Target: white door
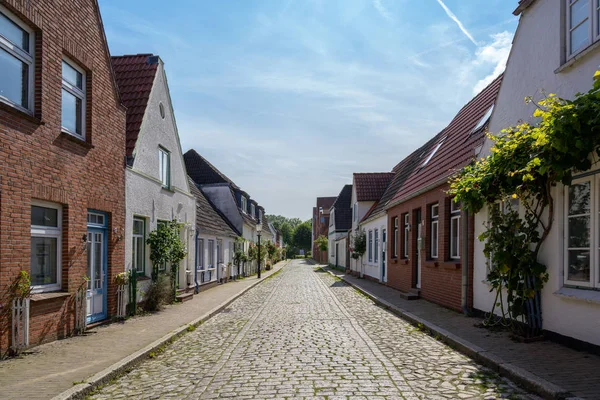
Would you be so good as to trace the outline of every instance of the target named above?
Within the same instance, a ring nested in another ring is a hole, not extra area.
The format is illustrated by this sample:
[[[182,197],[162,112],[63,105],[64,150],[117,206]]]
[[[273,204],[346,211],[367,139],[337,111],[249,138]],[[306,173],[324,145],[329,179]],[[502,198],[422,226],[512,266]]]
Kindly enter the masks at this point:
[[[106,270],[106,252],[105,233],[100,229],[93,229],[89,228],[87,236],[87,243],[88,283],[86,301],[87,299],[87,319],[88,323],[104,320],[107,316],[106,299],[107,301],[106,284],[107,277]]]

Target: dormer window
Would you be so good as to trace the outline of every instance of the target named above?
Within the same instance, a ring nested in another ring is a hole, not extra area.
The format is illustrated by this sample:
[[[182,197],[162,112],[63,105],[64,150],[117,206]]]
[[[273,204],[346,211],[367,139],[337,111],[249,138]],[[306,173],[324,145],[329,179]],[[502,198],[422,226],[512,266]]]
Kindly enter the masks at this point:
[[[247,213],[247,200],[243,195],[241,198],[241,208],[244,213]]]
[[[423,163],[421,166],[421,168],[425,167],[434,156],[436,153],[440,148],[446,139],[447,137],[442,138],[439,142]]]
[[[252,217],[256,217],[255,206],[254,204],[251,204],[251,215]]]

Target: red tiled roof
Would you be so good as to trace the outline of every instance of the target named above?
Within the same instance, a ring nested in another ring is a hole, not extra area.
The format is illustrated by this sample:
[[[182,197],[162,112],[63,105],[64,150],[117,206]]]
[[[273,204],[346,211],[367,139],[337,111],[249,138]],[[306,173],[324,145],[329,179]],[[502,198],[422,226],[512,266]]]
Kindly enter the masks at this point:
[[[357,197],[357,201],[378,201],[384,193],[390,182],[394,176],[394,172],[387,172],[383,173],[354,173],[354,181]]]
[[[122,102],[127,107],[126,130],[126,156],[131,157],[135,148],[136,143],[158,67],[158,57],[151,54],[140,54],[136,55],[128,55],[111,57],[113,67]]]
[[[321,208],[324,210],[328,211],[334,203],[336,201],[337,197],[318,197],[317,200],[317,209]]]
[[[454,173],[472,161],[475,155],[474,149],[482,145],[485,138],[485,131],[488,122],[480,129],[474,132],[473,131],[495,102],[501,84],[502,74],[486,88],[462,108],[449,125],[434,138],[434,145],[430,146],[431,150],[420,155],[421,160],[412,173],[395,195],[390,203],[398,202],[419,190],[436,183],[446,180]],[[443,143],[424,167],[422,165],[439,143]]]

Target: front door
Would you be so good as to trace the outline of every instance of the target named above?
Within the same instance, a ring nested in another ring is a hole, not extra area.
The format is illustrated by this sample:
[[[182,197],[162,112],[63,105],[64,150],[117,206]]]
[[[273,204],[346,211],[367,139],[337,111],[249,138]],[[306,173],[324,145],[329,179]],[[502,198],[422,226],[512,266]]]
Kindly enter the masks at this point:
[[[88,212],[88,219],[87,246],[87,271],[88,281],[86,297],[87,307],[87,322],[90,323],[103,320],[107,318],[107,256],[108,249],[107,242],[107,218],[106,214],[97,212]]]
[[[423,227],[421,221],[421,210],[417,210],[416,214],[417,232],[417,249],[416,259],[417,263],[416,268],[416,287],[421,289],[421,283],[422,261],[422,255],[421,257],[423,245],[422,230]]]
[[[386,263],[387,257],[386,259],[387,249],[387,233],[386,229],[382,229],[382,244],[381,265],[381,281],[383,282],[387,282],[386,271]]]
[[[337,267],[339,266],[338,259],[339,249],[339,245],[340,244],[336,243],[335,248],[335,266]]]

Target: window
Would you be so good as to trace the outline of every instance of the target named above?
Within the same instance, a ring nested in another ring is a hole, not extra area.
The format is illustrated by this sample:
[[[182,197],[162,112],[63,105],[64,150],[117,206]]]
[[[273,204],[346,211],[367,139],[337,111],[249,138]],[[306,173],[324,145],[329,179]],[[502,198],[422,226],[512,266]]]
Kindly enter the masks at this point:
[[[600,4],[598,0],[567,0],[566,11],[566,36],[567,58],[571,58],[583,50],[589,45],[596,41],[600,38]]]
[[[261,209],[259,212],[259,222],[262,223],[263,219],[263,212]]]
[[[208,268],[213,268],[215,267],[214,262],[214,240],[208,240]]]
[[[476,133],[486,125],[490,118],[494,109],[494,105],[492,105],[478,123],[473,129],[470,133]]]
[[[145,219],[136,217],[134,217],[133,222],[133,233],[132,248],[133,252],[132,261],[132,268],[137,274],[145,275]]]
[[[241,198],[241,207],[243,212],[246,213],[247,213],[247,200],[243,195]]]
[[[396,257],[398,256],[398,237],[399,229],[398,231],[399,226],[398,217],[395,217],[394,220],[394,232],[393,251],[393,256]]]
[[[461,214],[460,205],[452,199],[450,201],[450,256],[451,259],[460,259],[460,228]]]
[[[404,215],[404,227],[403,248],[403,256],[406,260],[408,258],[409,250],[408,252],[409,237],[410,225],[409,218],[409,214],[407,213],[405,214]]]
[[[87,216],[88,221],[88,225],[98,225],[103,227],[106,225],[105,220],[105,215],[100,213],[88,212],[88,218]]]
[[[442,138],[426,159],[421,166],[421,168],[425,167],[434,156],[439,149],[445,141],[446,137]]]
[[[373,243],[373,239],[372,235],[373,233],[374,232],[370,231],[368,233],[368,261],[370,262],[372,261],[373,253],[373,247],[372,249]]]
[[[34,291],[39,292],[45,291],[60,290],[61,286],[61,272],[60,268],[61,250],[62,216],[62,210],[60,206],[49,203],[35,202],[31,208],[31,257],[30,264],[31,284]]]
[[[440,205],[436,204],[431,206],[431,251],[431,259],[438,258],[439,229],[438,231],[439,225],[439,206]]]
[[[374,234],[374,262],[376,263],[378,262],[379,244],[379,233],[378,229],[375,229]]]
[[[223,263],[223,251],[222,240],[217,240],[217,264],[219,264]]]
[[[85,138],[85,106],[86,102],[85,83],[85,72],[74,63],[63,59],[62,64],[62,127],[63,131],[81,138]]]
[[[252,202],[251,205],[251,216],[254,217],[256,216],[255,210],[255,206]]]
[[[600,207],[598,201],[600,186],[600,175],[593,176],[573,181],[572,185],[565,189],[565,219],[565,262],[564,282],[568,285],[600,288],[600,237],[598,233],[600,229]]]
[[[0,6],[0,72],[0,100],[21,109],[29,111],[33,111],[33,91],[34,85],[33,81],[34,67],[34,35],[32,30],[4,8]]]
[[[170,188],[170,152],[162,148],[159,148],[159,177],[163,187]]]

